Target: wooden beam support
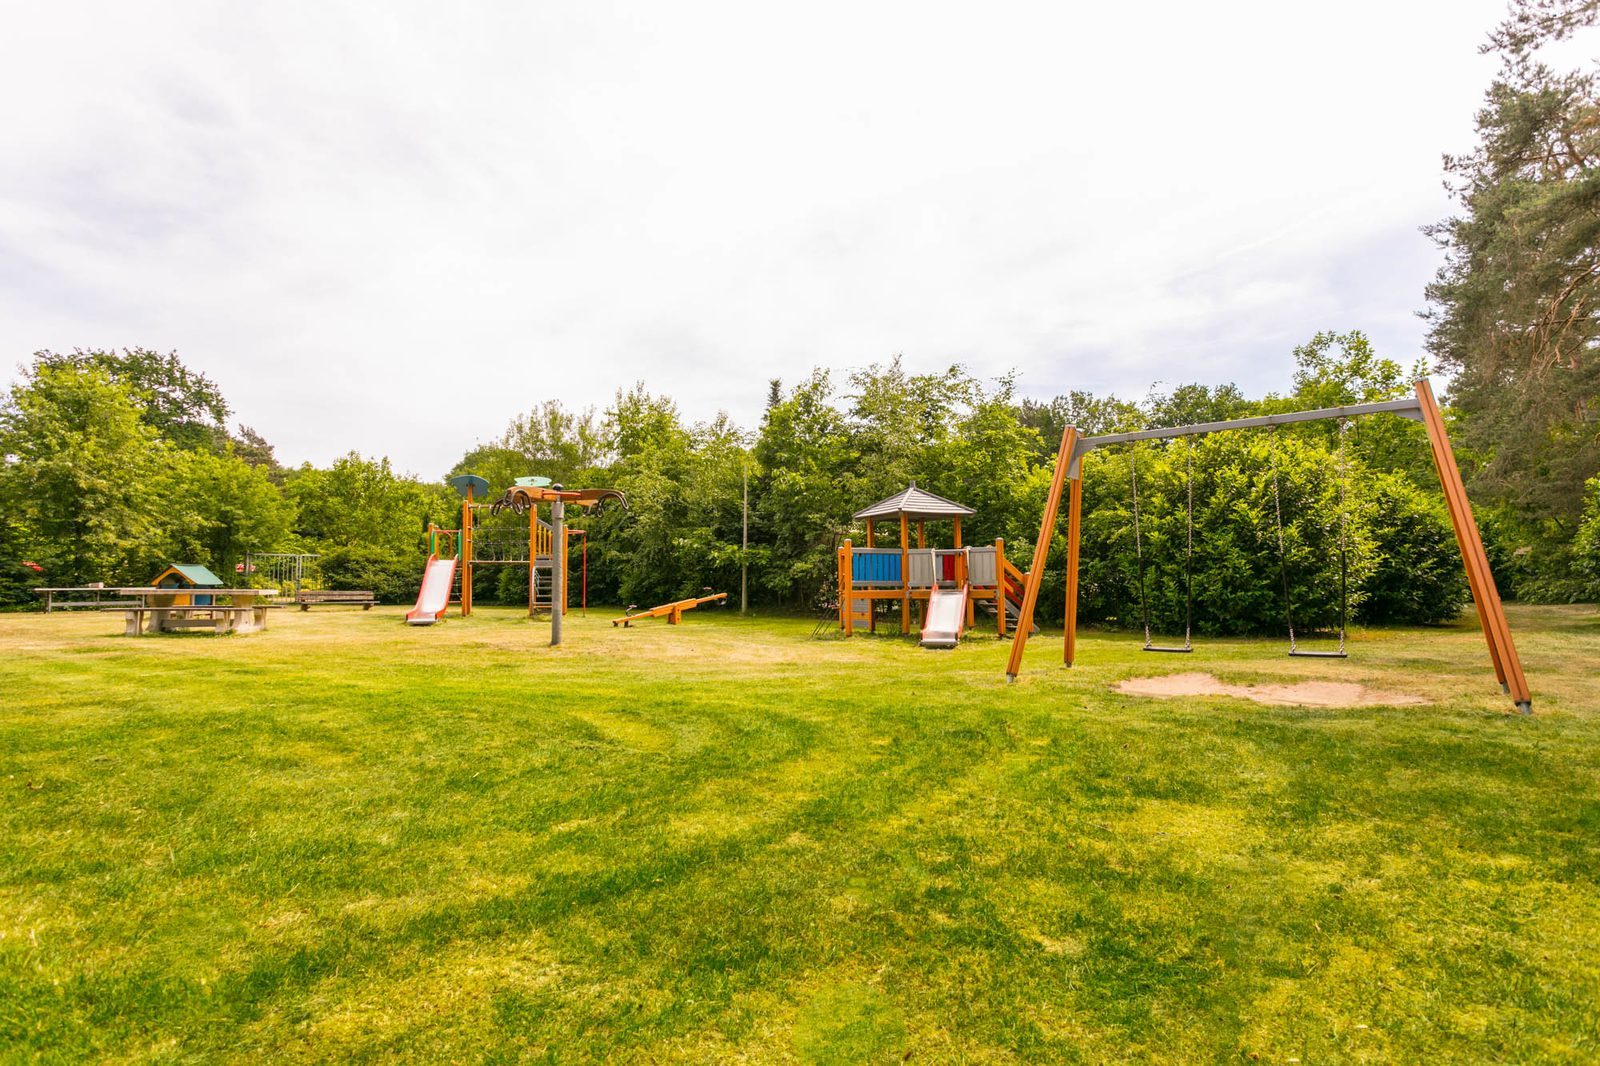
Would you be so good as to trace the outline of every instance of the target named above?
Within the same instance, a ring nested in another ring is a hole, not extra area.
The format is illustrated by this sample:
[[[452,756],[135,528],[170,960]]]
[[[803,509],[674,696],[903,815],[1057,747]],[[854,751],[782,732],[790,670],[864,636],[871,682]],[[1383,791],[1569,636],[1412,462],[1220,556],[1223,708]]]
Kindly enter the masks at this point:
[[[998,537],[995,542],[995,573],[996,577],[995,600],[997,611],[997,628],[998,636],[1003,639],[1006,635],[1007,627],[1005,587],[1006,578],[1005,567],[1004,540]]]
[[[462,506],[460,557],[461,574],[460,615],[464,617],[471,615],[472,606],[473,564],[473,486],[468,482]]]
[[[1065,665],[1071,667],[1075,661],[1077,619],[1079,588],[1079,572],[1083,473],[1081,463],[1078,476],[1071,479],[1069,493],[1068,536],[1065,593],[1065,631],[1063,652]]]
[[[907,636],[910,630],[909,557],[909,519],[903,511],[900,516],[901,578],[902,589],[901,636]]]
[[[839,561],[840,573],[840,599],[841,621],[845,636],[852,636],[854,632],[853,605],[854,596],[853,581],[852,541],[846,538],[841,544]]]
[[[1434,461],[1463,560],[1478,615],[1497,677],[1519,711],[1531,714],[1531,694],[1509,628],[1505,613],[1448,437],[1441,412],[1427,379],[1415,383],[1416,396],[1421,407]]]
[[[1016,625],[1006,671],[1008,680],[1014,681],[1018,675],[1027,639],[1032,626],[1034,613],[1047,559],[1050,540],[1054,530],[1063,488],[1079,437],[1076,427],[1067,425],[1063,432],[1055,469],[1048,495],[1038,537],[1035,543],[1034,556],[1025,580],[1023,600]]]

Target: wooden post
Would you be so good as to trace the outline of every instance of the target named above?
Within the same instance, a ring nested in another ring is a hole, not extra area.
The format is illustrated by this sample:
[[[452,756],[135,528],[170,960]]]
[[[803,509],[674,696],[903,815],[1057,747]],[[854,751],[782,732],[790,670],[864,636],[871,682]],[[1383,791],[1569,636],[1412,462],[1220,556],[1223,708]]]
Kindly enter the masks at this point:
[[[969,553],[963,552],[957,559],[957,581],[958,587],[965,589],[964,608],[966,628],[971,629],[975,623],[975,604],[972,596],[971,579],[969,561]]]
[[[1053,533],[1061,498],[1062,490],[1078,439],[1077,427],[1067,426],[1063,432],[1055,470],[1049,491],[1032,562],[1026,576],[1023,600],[1013,637],[1012,647],[1006,670],[1008,680],[1014,681],[1018,674],[1026,642],[1030,629],[1047,558],[1050,539]]]
[[[925,521],[919,521],[917,524],[917,546],[920,550],[926,547],[925,538]]]
[[[1005,559],[1003,539],[997,538],[995,542],[995,604],[997,612],[997,622],[998,636],[1004,638],[1006,634]]]
[[[844,539],[841,546],[839,563],[840,569],[839,583],[840,597],[841,623],[845,636],[852,636],[854,631],[853,606],[853,579],[852,540]]]
[[[462,528],[460,548],[461,562],[461,578],[460,613],[462,617],[470,616],[472,607],[473,555],[472,504],[473,500],[472,486],[469,481],[462,507]]]
[[[1475,605],[1497,677],[1519,711],[1531,714],[1531,696],[1497,588],[1451,447],[1441,413],[1428,381],[1424,379],[1414,383],[1432,453],[1463,560]]]
[[[1081,464],[1078,476],[1071,479],[1069,494],[1068,544],[1066,588],[1064,654],[1064,664],[1070,668],[1075,659],[1076,635],[1079,586],[1079,569],[1081,526],[1082,486],[1083,472]]]
[[[551,503],[551,552],[552,556],[551,577],[551,628],[550,647],[558,647],[562,642],[566,596],[565,535],[564,501],[558,495]],[[558,494],[562,487],[559,483],[552,487]],[[554,558],[559,553],[561,558]]]
[[[909,573],[909,529],[907,516],[903,511],[900,515],[900,528],[902,601],[901,636],[909,635],[910,627],[910,596]]]
[[[865,532],[865,548],[874,548],[874,522],[870,519],[866,521]]]
[[[954,537],[954,542],[953,547],[958,549],[963,546],[962,539],[962,521],[960,515],[953,517]]]

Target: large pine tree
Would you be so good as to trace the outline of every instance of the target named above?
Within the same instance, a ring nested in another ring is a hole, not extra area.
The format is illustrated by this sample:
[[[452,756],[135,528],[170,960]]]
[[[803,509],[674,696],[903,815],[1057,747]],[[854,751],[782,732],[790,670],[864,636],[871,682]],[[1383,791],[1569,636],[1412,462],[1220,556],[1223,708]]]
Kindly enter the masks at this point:
[[[1463,210],[1431,230],[1448,256],[1429,292],[1430,348],[1442,367],[1455,373],[1451,399],[1463,415],[1463,433],[1485,461],[1476,485],[1532,522],[1549,539],[1564,543],[1575,531],[1585,480],[1600,470],[1600,215],[1600,107],[1595,70],[1558,71],[1536,59],[1541,46],[1571,36],[1600,20],[1600,0],[1518,0],[1485,47],[1505,61],[1476,119],[1480,142],[1470,154],[1446,158],[1446,168]]]

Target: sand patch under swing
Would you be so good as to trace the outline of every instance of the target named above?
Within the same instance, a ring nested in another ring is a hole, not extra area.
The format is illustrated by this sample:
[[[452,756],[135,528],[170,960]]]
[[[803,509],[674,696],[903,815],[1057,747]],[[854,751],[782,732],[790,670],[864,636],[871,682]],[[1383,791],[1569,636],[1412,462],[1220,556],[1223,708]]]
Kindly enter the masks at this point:
[[[1374,689],[1357,683],[1322,681],[1311,681],[1286,684],[1230,685],[1205,672],[1187,672],[1160,676],[1126,679],[1113,686],[1117,692],[1130,695],[1161,698],[1196,696],[1234,696],[1268,704],[1342,707],[1363,706],[1406,706],[1424,704],[1426,700],[1418,696]]]

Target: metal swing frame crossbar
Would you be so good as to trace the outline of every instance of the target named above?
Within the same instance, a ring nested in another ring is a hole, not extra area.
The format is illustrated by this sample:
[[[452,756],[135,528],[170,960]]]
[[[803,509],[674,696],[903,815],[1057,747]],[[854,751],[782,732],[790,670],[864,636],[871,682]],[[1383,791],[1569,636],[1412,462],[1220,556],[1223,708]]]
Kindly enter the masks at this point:
[[[1497,679],[1519,712],[1531,714],[1531,695],[1440,410],[1429,382],[1423,378],[1413,383],[1414,397],[1374,403],[1291,412],[1178,427],[1085,437],[1073,426],[1064,427],[1031,567],[1026,576],[1022,605],[1006,670],[1008,681],[1017,680],[1063,495],[1068,498],[1068,513],[1065,638],[1063,660],[1069,668],[1075,660],[1082,489],[1081,457],[1096,448],[1113,444],[1196,436],[1210,433],[1388,413],[1423,422],[1475,607]]]
[[[1068,476],[1075,479],[1079,476],[1079,467],[1082,456],[1097,448],[1116,444],[1196,436],[1231,430],[1271,427],[1304,422],[1349,418],[1380,413],[1391,413],[1417,421],[1425,421],[1422,404],[1418,397],[1387,401],[1283,413],[1191,425],[1078,438],[1071,457]]]

